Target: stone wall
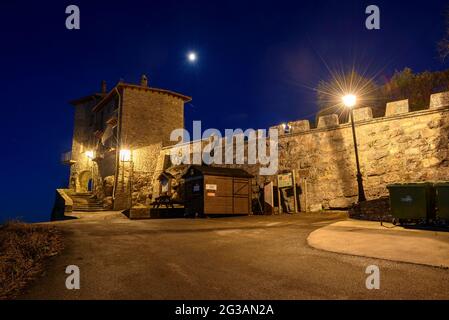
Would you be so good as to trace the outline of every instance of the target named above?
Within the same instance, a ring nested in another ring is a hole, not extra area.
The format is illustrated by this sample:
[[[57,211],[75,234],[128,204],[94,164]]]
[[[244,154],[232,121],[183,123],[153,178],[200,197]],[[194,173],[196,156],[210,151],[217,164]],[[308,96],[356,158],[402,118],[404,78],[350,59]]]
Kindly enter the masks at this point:
[[[121,127],[121,142],[122,146],[127,146],[131,149],[138,149],[156,143],[162,143],[163,147],[174,143],[170,141],[170,133],[174,130],[180,128],[184,128],[184,102],[182,99],[166,93],[151,91],[137,87],[125,87],[123,90],[123,98]]]
[[[354,110],[361,168],[363,176],[366,195],[369,200],[377,199],[388,195],[387,185],[393,183],[435,180],[449,180],[448,139],[449,135],[449,93],[432,95],[430,109],[408,113],[408,100],[388,103],[386,117],[374,118],[371,108],[362,108]],[[340,124],[337,115],[320,116],[317,128],[312,129],[308,120],[290,121],[288,133],[284,133],[284,128],[279,125],[279,171],[295,170],[297,183],[301,189],[300,207],[308,211],[318,211],[324,209],[337,209],[351,207],[357,200],[357,192],[355,158],[352,131],[349,123]],[[258,166],[236,165],[234,167],[241,167],[256,175],[256,183],[260,184],[268,180],[275,181],[275,177],[258,177]],[[170,153],[170,148],[162,149],[158,162],[162,163],[164,157]],[[155,171],[160,173],[162,169],[160,164]]]
[[[408,112],[408,100],[389,103],[385,117],[373,119],[371,108],[363,108],[354,110],[361,168],[363,176],[366,195],[368,199],[375,199],[388,195],[387,185],[393,183],[449,179],[448,139],[449,135],[449,112],[447,100],[449,93],[432,95],[432,103],[429,109],[415,112]],[[281,134],[279,144],[280,170],[297,170],[297,179],[303,187],[307,183],[307,194],[300,197],[307,197],[308,210],[315,211],[321,209],[350,207],[357,199],[357,192],[355,158],[352,131],[349,123],[339,124],[337,116],[321,116],[316,129],[308,129],[304,122],[296,128],[295,123],[291,123],[291,134]]]
[[[70,174],[69,188],[76,190],[80,190],[79,175],[84,171],[91,171],[92,167],[90,160],[86,157],[85,152],[89,150],[89,146],[93,132],[90,123],[90,116],[92,108],[98,100],[92,99],[74,106],[75,110],[74,129],[72,143],[71,156],[74,163],[71,167]]]
[[[184,127],[184,101],[177,97],[166,93],[150,91],[140,87],[125,87],[123,91],[123,97],[120,144],[122,148],[131,150],[132,162],[128,163],[123,162],[119,163],[116,198],[114,204],[114,209],[122,209],[127,208],[131,205],[144,204],[148,205],[154,182],[158,176],[156,169],[160,152],[163,147],[174,143],[170,141],[170,135],[173,130]]]
[[[349,211],[349,216],[354,219],[377,221],[392,222],[393,218],[391,214],[390,201],[390,197],[382,197],[373,200],[369,200],[365,202],[361,202],[352,207]]]

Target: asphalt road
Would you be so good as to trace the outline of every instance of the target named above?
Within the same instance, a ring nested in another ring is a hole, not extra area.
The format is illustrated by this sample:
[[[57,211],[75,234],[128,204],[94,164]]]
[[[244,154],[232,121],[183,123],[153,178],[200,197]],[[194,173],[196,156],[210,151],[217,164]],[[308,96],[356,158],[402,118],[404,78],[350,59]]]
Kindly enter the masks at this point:
[[[121,217],[98,218],[67,221],[57,224],[64,232],[66,239],[66,247],[63,253],[49,262],[46,273],[32,284],[21,299],[271,299],[449,299],[449,270],[369,258],[358,257],[322,251],[308,247],[306,237],[315,229],[345,218],[339,214],[310,215],[246,217],[130,221]],[[66,277],[65,270],[68,265],[78,265],[81,273],[81,290],[68,290],[65,286]],[[373,264],[379,266],[381,274],[381,290],[367,290],[365,268]]]

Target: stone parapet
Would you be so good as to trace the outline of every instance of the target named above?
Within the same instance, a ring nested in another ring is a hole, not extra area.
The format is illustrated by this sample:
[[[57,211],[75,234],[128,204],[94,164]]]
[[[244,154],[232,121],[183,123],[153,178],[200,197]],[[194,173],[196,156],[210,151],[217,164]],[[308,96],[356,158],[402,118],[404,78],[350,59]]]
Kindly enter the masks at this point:
[[[356,122],[368,120],[373,119],[373,115],[372,108],[368,107],[363,107],[365,108],[358,108],[353,110],[354,120]]]
[[[293,121],[288,123],[289,127],[290,127],[291,133],[305,132],[310,130],[310,124],[309,120],[300,120],[296,121]]]
[[[409,101],[410,100],[406,99],[404,100],[396,101],[387,103],[385,116],[387,117],[396,115],[401,114],[408,113],[409,111]]]
[[[431,95],[430,100],[430,109],[435,109],[440,108],[449,107],[449,92],[440,92],[442,93],[433,94]]]
[[[338,115],[334,114],[329,115],[321,116],[320,115],[318,122],[318,128],[328,128],[337,127],[339,124],[339,120]]]

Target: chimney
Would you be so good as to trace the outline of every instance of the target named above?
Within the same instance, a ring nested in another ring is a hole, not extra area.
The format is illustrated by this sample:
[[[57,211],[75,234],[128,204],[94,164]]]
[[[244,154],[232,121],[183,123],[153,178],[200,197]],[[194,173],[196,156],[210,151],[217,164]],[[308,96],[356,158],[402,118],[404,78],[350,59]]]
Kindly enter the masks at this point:
[[[107,84],[105,80],[103,80],[101,84],[101,93],[106,94],[107,92]]]
[[[148,87],[148,80],[147,76],[143,74],[141,77],[140,84],[140,85],[144,87]]]

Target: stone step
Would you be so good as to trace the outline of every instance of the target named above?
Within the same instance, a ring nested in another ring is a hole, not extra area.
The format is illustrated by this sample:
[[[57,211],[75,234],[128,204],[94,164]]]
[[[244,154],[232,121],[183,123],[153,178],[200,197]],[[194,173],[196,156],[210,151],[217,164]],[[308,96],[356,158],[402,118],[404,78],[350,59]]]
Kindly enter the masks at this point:
[[[81,200],[85,200],[98,199],[95,197],[79,197],[73,196],[70,198],[75,199]]]
[[[103,208],[103,206],[101,205],[76,205],[73,207],[78,208]]]
[[[80,193],[72,194],[71,196],[73,203],[73,211],[92,212],[106,211],[108,210],[104,209],[102,201],[93,196],[94,195],[90,192],[85,192],[87,193]]]
[[[102,204],[102,202],[97,200],[95,201],[78,201],[76,200],[72,202],[75,204],[91,204],[93,205],[98,204]]]
[[[78,207],[91,207],[89,208],[101,207],[102,209],[103,205],[101,204],[90,205],[88,204],[76,204],[73,206]]]
[[[103,208],[99,209],[91,209],[81,208],[77,208],[73,211],[86,212],[100,212],[107,211],[107,210]]]

